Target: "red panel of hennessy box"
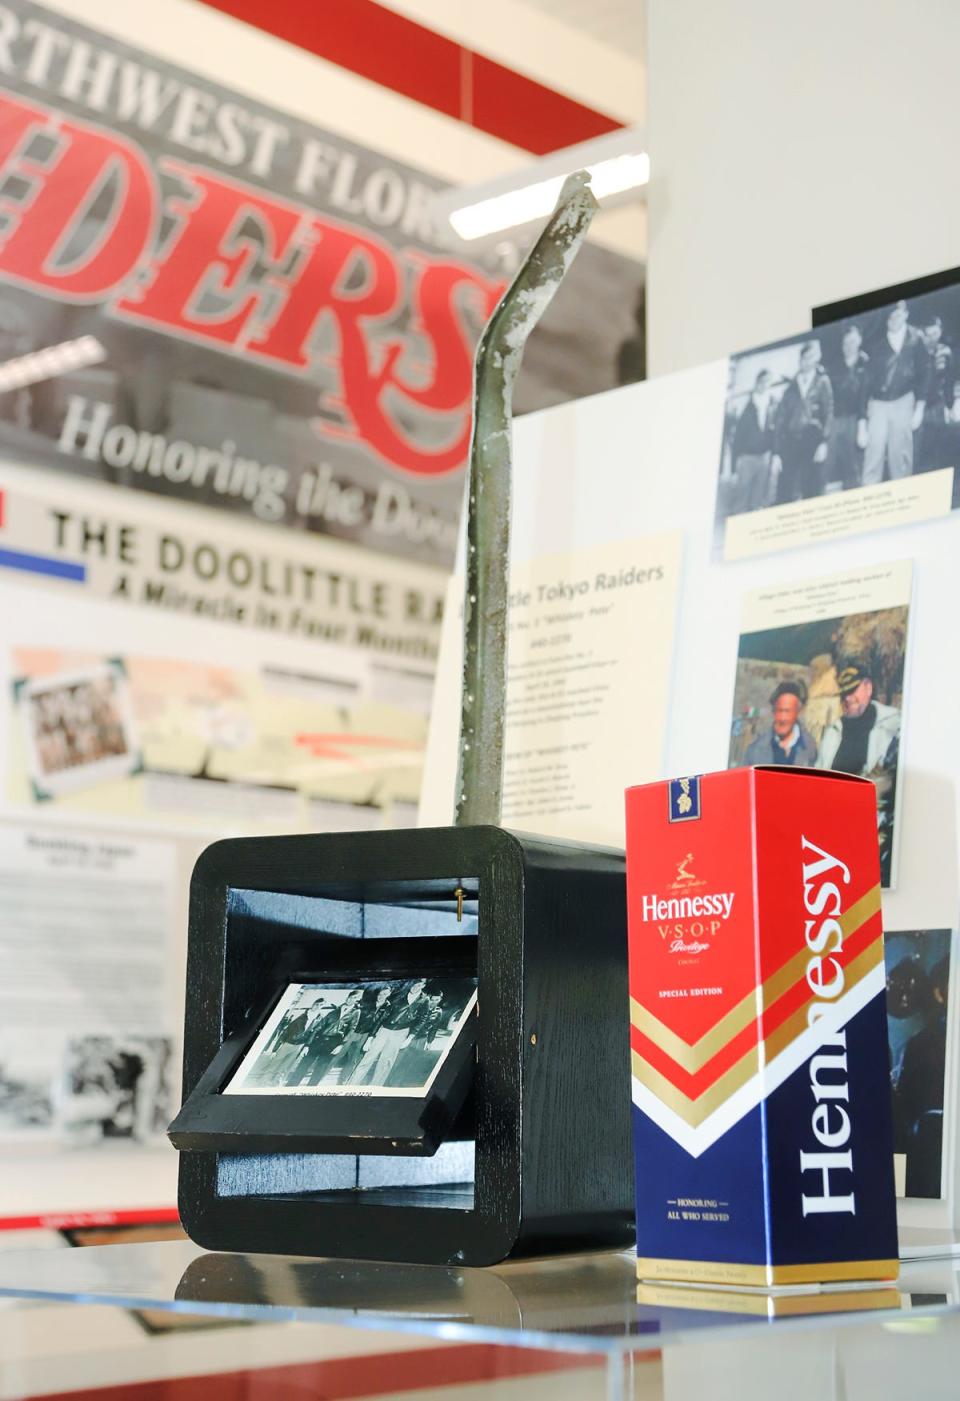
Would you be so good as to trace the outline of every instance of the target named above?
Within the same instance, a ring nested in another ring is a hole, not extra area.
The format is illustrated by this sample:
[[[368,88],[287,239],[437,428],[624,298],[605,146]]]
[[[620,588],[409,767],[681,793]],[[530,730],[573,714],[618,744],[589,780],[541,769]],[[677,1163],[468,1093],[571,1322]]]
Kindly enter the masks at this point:
[[[848,881],[843,881],[844,963],[861,975],[881,957],[878,858],[873,840],[851,850],[851,832],[873,832],[873,789],[865,782],[821,772],[756,768],[725,771],[692,780],[698,787],[698,817],[669,821],[670,784],[654,784],[628,790],[628,902],[631,944],[631,1047],[644,1061],[648,1086],[669,1104],[693,1103],[709,1113],[758,1068],[758,1044],[764,1040],[765,1060],[780,1052],[805,1029],[815,993],[808,980],[808,966],[816,957],[804,940],[804,868],[828,877],[833,851],[846,853]],[[814,974],[835,977],[838,965],[827,956]],[[871,813],[868,823],[856,819],[864,809]]]

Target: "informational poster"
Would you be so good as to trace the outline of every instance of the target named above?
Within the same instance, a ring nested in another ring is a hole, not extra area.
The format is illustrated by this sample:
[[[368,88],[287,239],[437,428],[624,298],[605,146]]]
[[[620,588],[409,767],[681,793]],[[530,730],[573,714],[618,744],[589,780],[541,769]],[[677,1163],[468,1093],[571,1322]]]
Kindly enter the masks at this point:
[[[516,564],[511,571],[505,752],[502,822],[514,829],[618,846],[624,845],[623,789],[626,783],[651,779],[662,762],[683,541],[677,532]],[[421,819],[426,824],[449,821],[455,787],[456,731],[450,722],[458,713],[449,696],[450,678],[459,678],[462,579],[452,581],[436,710],[449,718],[423,796]]]
[[[856,320],[841,321],[730,357],[719,468],[715,549],[720,558],[735,560],[942,516],[960,505],[960,367],[954,348],[960,340],[960,286],[953,286],[867,312]]]
[[[51,477],[39,483],[23,469],[0,468],[0,590],[8,619],[0,665],[3,703],[5,768],[0,793],[9,809],[45,817],[123,819],[172,831],[298,831],[402,824],[418,797],[446,584],[444,571],[371,553],[346,542],[289,538],[284,548],[275,532],[240,522],[211,531],[202,513],[196,529],[189,509]]]
[[[0,466],[0,578],[21,579],[79,597],[96,597],[139,610],[168,613],[350,648],[378,657],[430,665],[435,661],[446,578],[443,570],[392,559],[331,539],[321,545],[263,530],[212,528],[209,516],[192,525],[192,514],[181,510],[168,517],[136,509],[136,497],[73,488],[59,493],[48,478],[42,489],[31,489],[22,470],[18,475]]]
[[[11,688],[8,727],[7,801],[55,808],[62,813],[144,818],[205,829],[245,822],[263,831],[380,827],[390,816],[393,804],[417,800],[432,682],[430,671],[406,671],[362,657],[348,670],[264,668],[256,671],[160,657],[114,656],[52,648],[16,647],[10,653]],[[411,704],[418,689],[421,704]]]
[[[169,1120],[176,1067],[173,1062],[174,1029],[168,1011],[169,931],[173,916],[176,861],[172,844],[124,835],[113,839],[84,836],[79,829],[0,826],[0,893],[3,909],[0,942],[0,1138],[22,1141],[46,1139],[74,1146],[159,1140]]]
[[[27,0],[0,5],[0,502],[0,866],[35,924],[4,927],[3,963],[17,966],[0,1006],[0,1131],[73,1153],[21,1150],[3,1183],[8,1214],[174,1208],[174,1152],[151,1145],[177,1094],[187,884],[201,846],[224,835],[397,827],[414,822],[449,565],[453,557],[470,426],[473,346],[523,250],[507,239],[491,254],[447,243],[427,211],[439,181],[382,151],[363,147],[311,122],[318,90],[302,79],[308,56],[276,56],[270,80],[279,108],[211,31],[237,36],[236,24],[196,5],[176,4],[177,56],[142,47],[140,10],[92,3],[78,19]],[[642,265],[589,245],[530,346],[515,397],[518,412],[611,387],[630,374]],[[51,1004],[35,1057],[25,1030],[29,987],[35,1014],[49,988]],[[69,868],[19,857],[28,838],[76,856]],[[6,1004],[22,976],[19,1010]]]
[[[913,567],[909,561],[855,570],[838,576],[752,592],[745,598],[739,643],[728,764],[783,764],[837,771],[870,778],[876,786],[882,887],[894,884],[904,686]]]
[[[0,170],[5,216],[0,242],[0,396],[0,449],[34,463],[237,512],[269,524],[298,526],[437,564],[452,561],[470,426],[472,349],[518,258],[509,242],[492,258],[442,244],[428,212],[435,178],[234,90],[228,68],[217,82],[27,0],[8,0],[0,33]],[[516,405],[529,408],[616,385],[619,347],[637,333],[634,313],[642,266],[599,247],[587,248],[529,356]],[[188,6],[176,17],[185,56],[195,51]]]
[[[7,853],[0,1000],[0,1098],[7,1136],[20,1146],[6,1158],[4,1223],[54,1217],[69,1222],[147,1211],[175,1215],[176,1154],[162,1136],[179,1098],[188,888],[192,865],[207,842],[226,836],[406,826],[418,797],[446,572],[323,537],[306,538],[114,488],[7,464],[0,469],[0,610],[5,621],[0,665],[0,842]],[[22,856],[28,836],[43,862]],[[71,856],[62,871],[46,853]]]

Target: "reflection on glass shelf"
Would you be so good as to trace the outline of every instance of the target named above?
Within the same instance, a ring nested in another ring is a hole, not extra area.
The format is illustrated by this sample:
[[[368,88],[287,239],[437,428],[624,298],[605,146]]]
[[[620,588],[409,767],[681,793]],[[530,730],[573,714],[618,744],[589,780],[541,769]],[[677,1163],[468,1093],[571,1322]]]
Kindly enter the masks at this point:
[[[205,1252],[188,1241],[95,1247],[74,1251],[11,1252],[0,1255],[0,1294],[75,1300],[237,1318],[299,1318],[550,1349],[626,1354],[681,1343],[701,1342],[730,1329],[737,1335],[794,1328],[814,1329],[860,1323],[880,1327],[925,1321],[935,1327],[937,1317],[959,1307],[958,1262],[949,1259],[908,1264],[896,1288],[844,1289],[780,1296],[772,1304],[766,1295],[652,1285],[638,1289],[633,1255],[616,1252],[516,1261],[486,1270]]]
[[[512,1347],[450,1343],[428,1335],[398,1334],[383,1328],[362,1329],[297,1322],[260,1321],[165,1310],[140,1310],[65,1302],[34,1303],[10,1298],[0,1301],[0,1395],[23,1401],[94,1401],[209,1401],[213,1398],[297,1399],[417,1394],[445,1401],[571,1401],[595,1395],[621,1396],[619,1358]],[[649,1363],[650,1382],[657,1384],[660,1367]]]

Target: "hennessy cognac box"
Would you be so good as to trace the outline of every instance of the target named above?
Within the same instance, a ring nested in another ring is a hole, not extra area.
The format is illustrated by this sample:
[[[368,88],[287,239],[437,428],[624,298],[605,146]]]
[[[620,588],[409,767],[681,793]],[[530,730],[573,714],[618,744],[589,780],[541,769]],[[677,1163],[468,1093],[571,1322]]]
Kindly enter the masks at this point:
[[[637,1178],[637,1253],[640,1278],[766,1288],[835,1281],[895,1278],[898,1266],[875,787],[869,781],[829,772],[756,766],[630,788],[626,796],[627,872],[634,1152]]]

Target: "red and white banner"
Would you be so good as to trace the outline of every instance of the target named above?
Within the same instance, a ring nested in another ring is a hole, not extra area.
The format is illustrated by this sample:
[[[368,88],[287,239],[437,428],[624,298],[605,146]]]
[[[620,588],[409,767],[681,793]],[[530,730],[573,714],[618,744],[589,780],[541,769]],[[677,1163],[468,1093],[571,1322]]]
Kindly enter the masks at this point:
[[[508,275],[496,258],[484,265],[439,247],[426,210],[437,181],[24,0],[0,6],[0,364],[90,336],[103,348],[103,359],[0,393],[0,450],[24,460],[250,513],[261,520],[310,528],[439,563],[450,560],[470,427],[471,349]],[[618,339],[627,336],[639,265],[594,247],[579,275],[592,300],[593,334],[610,340],[602,351],[586,336],[583,355],[569,355],[570,328],[554,320],[538,351],[555,365],[549,374],[535,354],[524,408],[615,384]],[[583,298],[573,293],[563,317],[579,316]]]

